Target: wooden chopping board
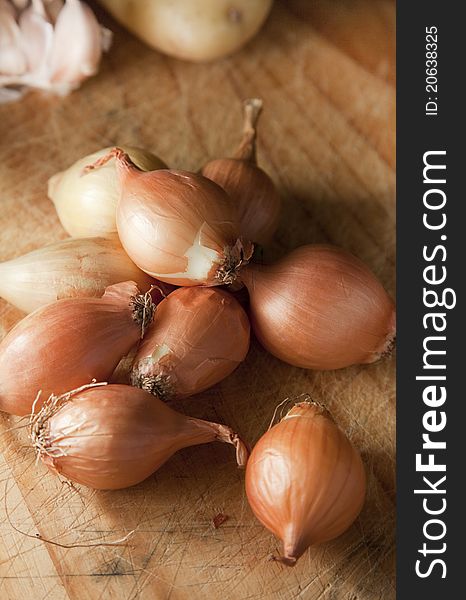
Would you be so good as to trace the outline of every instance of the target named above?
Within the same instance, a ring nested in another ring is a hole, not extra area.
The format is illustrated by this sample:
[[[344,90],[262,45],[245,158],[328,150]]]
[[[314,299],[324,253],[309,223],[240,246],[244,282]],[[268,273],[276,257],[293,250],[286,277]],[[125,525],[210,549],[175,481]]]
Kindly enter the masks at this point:
[[[385,0],[278,0],[262,32],[240,54],[210,65],[193,65],[170,59],[150,50],[101,14],[115,33],[114,46],[103,62],[100,74],[66,99],[51,98],[35,93],[14,104],[0,106],[0,260],[7,259],[66,236],[46,195],[46,179],[82,156],[102,146],[125,143],[150,148],[173,167],[196,170],[209,158],[229,154],[236,145],[241,124],[240,99],[260,95],[266,105],[260,126],[258,160],[276,182],[284,200],[283,221],[267,256],[272,258],[306,242],[338,243],[365,260],[394,295],[395,157],[395,74],[394,59],[395,3]],[[237,470],[231,448],[217,443],[181,451],[154,476],[134,488],[112,493],[69,488],[35,462],[31,450],[24,446],[25,436],[16,419],[0,416],[0,598],[5,599],[91,600],[108,598],[174,600],[234,599],[389,600],[394,598],[395,405],[393,357],[378,364],[332,372],[313,372],[290,367],[271,357],[253,342],[248,359],[232,376],[207,393],[184,402],[179,408],[193,415],[230,424],[252,445],[267,427],[275,407],[283,398],[307,392],[326,405],[362,452],[369,479],[368,499],[361,515],[350,530],[334,542],[307,551],[293,570],[268,560],[280,543],[255,520],[244,496],[243,473]],[[36,535],[68,546],[120,539],[132,530],[136,531],[124,546],[64,548],[35,539]],[[22,316],[19,311],[0,301],[1,336]],[[230,518],[216,530],[211,521],[220,512]]]

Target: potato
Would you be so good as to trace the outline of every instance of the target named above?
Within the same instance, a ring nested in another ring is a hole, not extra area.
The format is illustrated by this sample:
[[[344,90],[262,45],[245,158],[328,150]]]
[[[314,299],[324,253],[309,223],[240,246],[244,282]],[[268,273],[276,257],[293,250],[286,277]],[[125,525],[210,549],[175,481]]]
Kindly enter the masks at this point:
[[[149,45],[169,55],[195,62],[210,61],[231,54],[240,48],[257,33],[270,11],[272,0],[100,0],[101,4],[123,25]]]

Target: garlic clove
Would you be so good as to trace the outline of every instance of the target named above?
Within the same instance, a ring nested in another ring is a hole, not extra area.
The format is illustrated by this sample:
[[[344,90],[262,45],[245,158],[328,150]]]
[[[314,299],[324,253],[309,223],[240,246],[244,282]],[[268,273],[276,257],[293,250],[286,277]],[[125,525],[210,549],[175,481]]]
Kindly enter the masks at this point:
[[[15,19],[15,13],[11,5],[3,0],[0,3],[0,86],[2,83],[1,76],[18,76],[23,74],[27,69],[27,60],[24,54],[20,29]]]
[[[53,43],[50,62],[50,81],[65,93],[71,89],[78,87],[82,80],[96,73],[101,56],[103,47],[108,45],[108,33],[102,35],[100,26],[92,10],[84,3],[78,0],[66,0],[65,5],[58,15],[55,25]]]
[[[65,6],[61,0],[50,0],[46,4],[41,0],[33,0],[29,6],[21,1],[17,3],[18,12],[6,0],[0,0],[0,87],[5,89],[0,89],[0,103],[17,99],[25,93],[28,87],[49,90],[59,94],[65,94],[78,87],[82,80],[96,73],[102,52],[109,49],[112,33],[99,25],[92,11],[87,4],[78,0],[66,0]],[[9,85],[19,89],[9,89]]]
[[[42,81],[41,85],[45,87],[47,85],[48,69],[48,64],[52,47],[54,31],[53,26],[46,15],[44,10],[39,11],[40,7],[34,4],[22,12],[19,18],[19,25],[21,32],[24,51],[27,61],[28,72],[38,81]]]
[[[244,111],[243,134],[240,144],[232,158],[222,158],[211,160],[202,168],[201,173],[222,187],[233,201],[236,211],[241,234],[245,238],[264,246],[270,242],[278,226],[281,209],[281,200],[271,179],[262,169],[257,166],[256,151],[257,124],[262,108],[262,100],[257,98],[250,98],[243,103]]]

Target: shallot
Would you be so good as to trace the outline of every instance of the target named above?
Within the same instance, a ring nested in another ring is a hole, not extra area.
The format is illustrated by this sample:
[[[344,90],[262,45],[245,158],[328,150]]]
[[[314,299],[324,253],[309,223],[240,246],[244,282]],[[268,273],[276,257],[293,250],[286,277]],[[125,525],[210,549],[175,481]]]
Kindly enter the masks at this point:
[[[202,174],[221,186],[234,201],[241,233],[243,237],[263,246],[269,243],[278,225],[280,213],[281,200],[270,177],[257,165],[256,156],[256,131],[257,123],[262,107],[262,101],[258,99],[250,99],[245,101],[244,108],[245,113],[243,138],[236,152],[232,158],[221,158],[209,161],[202,169]]]
[[[137,343],[153,318],[155,308],[149,293],[141,294],[134,282],[124,282],[108,287],[102,298],[85,298],[63,299],[38,309],[19,322],[0,343],[0,410],[19,415],[30,414],[34,403],[38,407],[52,393],[61,394],[68,390],[88,383],[94,379],[101,381],[109,378],[122,357]]]
[[[201,392],[217,383],[233,372],[246,356],[249,346],[249,321],[243,309],[231,294],[215,288],[189,287],[177,289],[158,305],[156,317],[139,348],[132,367],[132,383],[155,394],[162,399],[182,398]]]
[[[237,434],[227,426],[186,416],[174,411],[159,399],[140,389],[124,385],[102,385],[96,384],[56,396],[52,394],[37,413],[32,414],[30,425],[30,438],[38,455],[51,471],[77,483],[96,489],[117,489],[129,487],[143,481],[158,469],[176,452],[185,447],[217,441],[235,445],[238,466],[245,467],[248,454],[246,447]]]
[[[115,158],[122,191],[121,197],[117,207],[117,226],[120,239],[130,258],[144,271],[157,279],[176,285],[218,285],[232,282],[237,278],[239,270],[251,257],[253,246],[249,241],[240,239],[232,201],[222,188],[205,177],[185,171],[163,170],[142,172],[121,148],[114,149],[84,170],[83,179],[92,171],[105,165],[111,158]]]
[[[249,503],[256,517],[283,542],[283,554],[278,560],[292,567],[308,547],[328,541],[342,534],[355,520],[363,506],[366,488],[366,478],[362,461],[358,452],[322,406],[312,401],[298,402],[280,422],[267,431],[255,446],[248,461],[246,473],[246,492]]]
[[[135,282],[140,289],[146,289],[155,281],[138,268],[129,258],[123,249],[116,233],[106,238],[99,237],[66,239],[33,251],[22,256],[0,263],[0,296],[18,308],[28,313],[59,299],[79,297],[100,297],[109,285],[131,280]]]
[[[394,303],[376,277],[363,262],[340,248],[328,245],[308,245],[296,249],[274,264],[266,266],[251,263],[242,270],[241,277],[250,294],[251,323],[255,334],[265,349],[285,362],[300,367],[323,370],[343,368],[355,364],[372,363],[390,350],[395,336],[395,310]]]

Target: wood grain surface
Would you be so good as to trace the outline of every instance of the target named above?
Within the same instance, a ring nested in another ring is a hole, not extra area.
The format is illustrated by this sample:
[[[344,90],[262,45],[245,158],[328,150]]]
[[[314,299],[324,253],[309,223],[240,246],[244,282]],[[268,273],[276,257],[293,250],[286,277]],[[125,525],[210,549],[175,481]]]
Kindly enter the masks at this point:
[[[47,178],[98,147],[125,143],[149,148],[174,167],[197,170],[207,159],[232,152],[241,126],[241,99],[259,95],[266,102],[259,135],[258,159],[277,184],[284,201],[282,225],[265,257],[270,259],[306,242],[330,242],[343,246],[367,262],[394,295],[395,158],[394,3],[386,0],[278,0],[263,30],[244,50],[232,57],[206,66],[184,63],[153,52],[100,13],[101,18],[115,31],[114,47],[104,59],[100,74],[64,100],[33,93],[18,103],[0,106],[0,260],[7,259],[66,236],[46,195]],[[134,488],[116,492],[97,492],[67,486],[35,462],[19,420],[0,416],[0,598],[7,600],[92,600],[101,599],[188,600],[223,599],[390,600],[394,598],[395,406],[393,357],[374,365],[329,372],[313,372],[290,367],[271,357],[254,342],[246,361],[232,376],[207,393],[176,406],[187,413],[230,424],[252,445],[267,427],[275,406],[284,398],[306,392],[326,404],[362,453],[369,479],[368,499],[361,515],[351,529],[337,540],[307,551],[293,570],[268,560],[280,543],[255,520],[244,496],[243,473],[237,470],[231,448],[217,443],[179,451],[156,475]],[[0,301],[1,336],[21,318],[21,312]],[[132,530],[136,531],[124,546],[62,547],[38,540],[37,535],[67,546],[117,540]],[[230,518],[216,530],[211,522],[219,512]]]

